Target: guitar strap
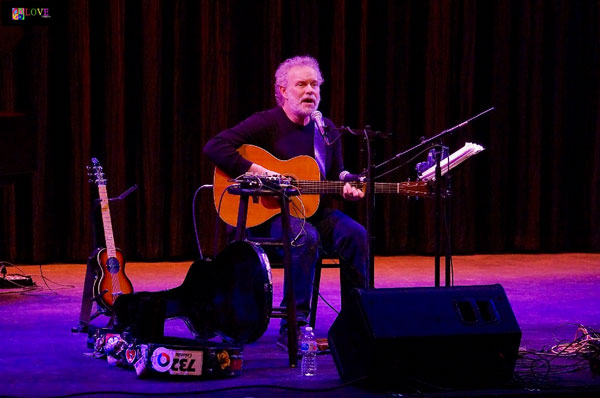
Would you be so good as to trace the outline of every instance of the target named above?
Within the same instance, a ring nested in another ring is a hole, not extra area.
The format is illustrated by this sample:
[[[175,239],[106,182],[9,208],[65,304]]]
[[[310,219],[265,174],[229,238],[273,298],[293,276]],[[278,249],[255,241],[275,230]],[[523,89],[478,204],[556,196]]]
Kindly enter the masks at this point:
[[[319,167],[322,176],[326,179],[326,173],[325,169],[326,161],[326,150],[325,146],[326,144],[323,137],[321,135],[318,128],[317,123],[314,123],[314,146],[315,158]]]

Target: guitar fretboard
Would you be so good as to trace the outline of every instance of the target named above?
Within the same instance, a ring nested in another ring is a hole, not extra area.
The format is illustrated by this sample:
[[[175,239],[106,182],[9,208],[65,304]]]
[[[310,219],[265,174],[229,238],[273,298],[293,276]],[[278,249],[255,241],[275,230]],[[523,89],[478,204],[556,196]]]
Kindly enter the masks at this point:
[[[421,196],[429,194],[426,184],[419,182],[400,182],[398,183],[375,183],[375,193],[391,193],[402,194],[410,196]],[[341,193],[345,184],[343,181],[315,181],[303,180],[294,182],[291,184],[298,187],[303,194],[328,194]],[[366,190],[367,184],[359,182],[351,182],[350,184],[355,187],[362,190]]]
[[[110,214],[109,203],[106,185],[98,185],[99,196],[101,203],[101,213],[104,229],[106,245],[107,254],[110,259],[116,257],[116,250],[113,233],[111,218]]]

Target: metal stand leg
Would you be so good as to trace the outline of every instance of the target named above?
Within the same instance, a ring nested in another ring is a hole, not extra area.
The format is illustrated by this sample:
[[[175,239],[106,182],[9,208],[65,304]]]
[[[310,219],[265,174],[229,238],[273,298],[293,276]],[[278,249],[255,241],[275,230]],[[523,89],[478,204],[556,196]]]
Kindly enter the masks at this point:
[[[84,285],[82,295],[81,307],[78,327],[72,328],[73,332],[86,332],[89,324],[92,318],[91,314],[93,302],[93,285],[95,277],[93,268],[94,254],[92,254],[87,261],[86,273],[84,281]]]
[[[313,291],[310,304],[310,310],[309,325],[315,330],[317,308],[318,306],[319,295],[320,283],[322,271],[322,263],[323,259],[319,258],[316,265],[313,286]]]
[[[288,333],[288,349],[289,363],[290,367],[297,367],[297,353],[298,345],[296,309],[296,304],[291,267],[291,254],[290,245],[291,239],[290,235],[289,204],[289,199],[283,194],[281,199],[282,219],[282,234],[284,253],[284,275],[287,293],[285,298],[286,302],[286,306]]]
[[[77,333],[83,333],[87,332],[91,320],[92,320],[105,312],[97,311],[92,315],[92,307],[95,300],[94,293],[94,283],[96,276],[94,261],[96,261],[97,253],[102,249],[96,249],[90,256],[87,261],[86,272],[84,283],[79,320],[79,325],[72,328],[72,332]],[[112,317],[108,325],[109,327],[112,323]]]
[[[284,278],[287,288],[284,300],[286,304],[285,315],[287,319],[288,339],[288,347],[289,367],[297,367],[297,352],[298,342],[297,329],[296,306],[292,273],[291,268],[291,251],[290,247],[291,237],[290,230],[289,199],[284,192],[280,195],[282,226],[282,241],[284,253]],[[230,193],[240,195],[240,199],[238,211],[237,225],[235,235],[235,240],[242,240],[246,238],[245,232],[249,198],[250,194],[239,191],[231,190]],[[270,196],[274,196],[271,192]]]

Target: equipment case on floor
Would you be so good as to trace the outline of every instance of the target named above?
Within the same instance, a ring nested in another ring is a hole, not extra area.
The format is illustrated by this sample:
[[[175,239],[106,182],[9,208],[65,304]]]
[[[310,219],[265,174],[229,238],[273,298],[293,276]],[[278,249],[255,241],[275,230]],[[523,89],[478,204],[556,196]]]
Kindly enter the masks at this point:
[[[204,379],[226,378],[241,375],[243,362],[243,349],[241,345],[237,345],[205,341],[200,342],[190,339],[171,337],[166,337],[160,342],[145,342],[137,341],[129,336],[116,333],[108,328],[100,328],[89,331],[87,345],[94,350],[93,356],[99,358],[106,358],[111,365],[134,368],[138,377],[167,376],[183,376]]]

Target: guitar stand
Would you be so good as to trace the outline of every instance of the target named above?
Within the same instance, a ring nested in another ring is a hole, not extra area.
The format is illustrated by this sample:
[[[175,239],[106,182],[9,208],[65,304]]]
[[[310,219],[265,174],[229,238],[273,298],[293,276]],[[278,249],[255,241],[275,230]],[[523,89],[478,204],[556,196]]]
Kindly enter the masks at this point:
[[[281,210],[282,230],[282,241],[269,238],[252,238],[252,241],[259,243],[280,243],[283,245],[284,257],[283,261],[284,265],[284,280],[287,287],[287,293],[285,297],[286,308],[274,307],[271,316],[275,318],[287,318],[288,346],[288,350],[289,366],[293,368],[297,366],[297,352],[298,342],[297,329],[296,306],[291,267],[291,250],[290,219],[289,208],[290,196],[298,195],[299,191],[294,188],[282,188],[276,191],[268,189],[244,188],[235,185],[231,185],[227,190],[231,195],[240,195],[237,223],[235,234],[235,240],[242,240],[246,238],[245,232],[249,198],[252,197],[254,201],[258,196],[270,196],[279,198]]]
[[[83,289],[79,321],[78,325],[74,327],[70,330],[74,333],[85,333],[88,331],[89,323],[94,319],[101,315],[110,316],[107,327],[112,327],[113,323],[113,315],[111,311],[98,305],[99,296],[94,295],[94,282],[97,277],[97,269],[94,265],[95,258],[100,250],[97,240],[95,211],[100,206],[100,198],[94,200],[90,215],[92,226],[92,238],[93,246],[96,248],[88,258],[87,263]],[[109,198],[109,201],[121,201],[138,188],[137,183],[126,190],[118,196],[113,198]],[[97,310],[92,314],[92,307],[95,301]]]

